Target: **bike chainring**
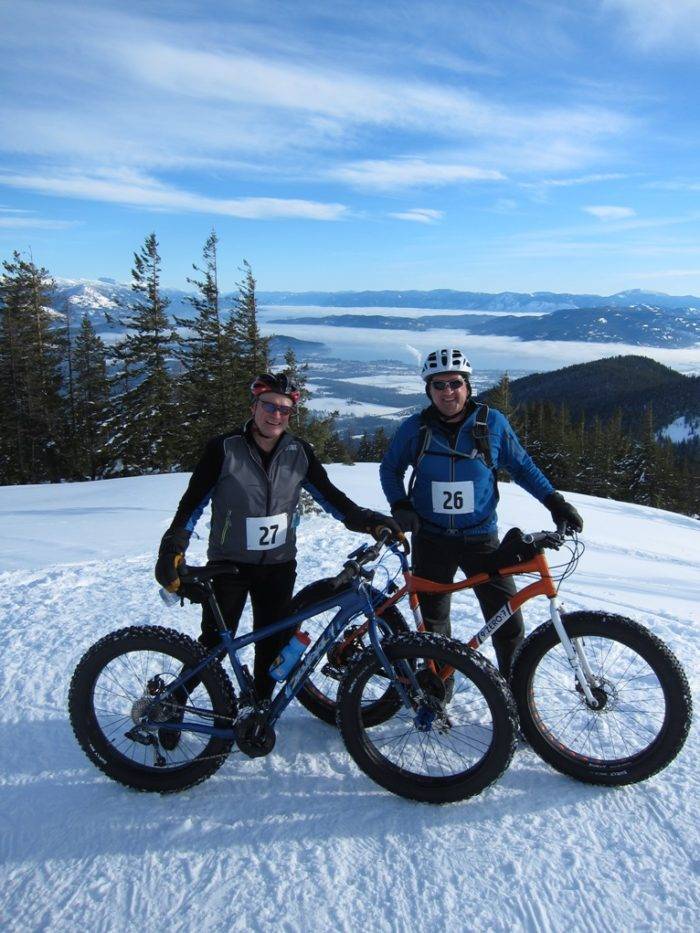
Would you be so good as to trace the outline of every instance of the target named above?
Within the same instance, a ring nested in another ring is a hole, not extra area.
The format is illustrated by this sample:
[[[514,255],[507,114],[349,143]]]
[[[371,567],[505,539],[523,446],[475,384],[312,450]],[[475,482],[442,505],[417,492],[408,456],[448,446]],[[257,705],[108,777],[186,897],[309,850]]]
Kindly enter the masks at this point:
[[[269,724],[265,713],[253,710],[237,719],[234,725],[236,743],[241,752],[252,758],[263,757],[270,753],[275,746],[276,736],[274,728]]]

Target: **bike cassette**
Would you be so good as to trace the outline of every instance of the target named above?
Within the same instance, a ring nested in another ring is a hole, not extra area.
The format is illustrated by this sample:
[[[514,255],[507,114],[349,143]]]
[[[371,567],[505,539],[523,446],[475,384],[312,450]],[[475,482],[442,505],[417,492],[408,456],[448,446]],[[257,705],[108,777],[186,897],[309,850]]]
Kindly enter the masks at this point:
[[[274,729],[268,722],[264,713],[252,711],[246,715],[238,718],[234,726],[236,743],[241,752],[252,758],[262,757],[270,753],[274,747],[276,740],[276,735]]]

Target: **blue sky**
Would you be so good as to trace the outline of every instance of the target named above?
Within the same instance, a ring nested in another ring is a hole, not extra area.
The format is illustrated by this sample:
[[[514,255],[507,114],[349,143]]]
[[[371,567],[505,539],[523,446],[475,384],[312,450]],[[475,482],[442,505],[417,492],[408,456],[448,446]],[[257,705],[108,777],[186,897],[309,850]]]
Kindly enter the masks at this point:
[[[494,0],[490,2],[226,2],[5,2],[0,6],[0,256],[27,249],[56,276],[128,278],[132,253],[152,229],[159,235],[166,284],[181,287],[212,225],[219,233],[221,285],[232,287],[242,257],[249,259],[262,289],[434,288],[613,292],[634,287],[700,295],[700,168],[698,122],[699,0]]]

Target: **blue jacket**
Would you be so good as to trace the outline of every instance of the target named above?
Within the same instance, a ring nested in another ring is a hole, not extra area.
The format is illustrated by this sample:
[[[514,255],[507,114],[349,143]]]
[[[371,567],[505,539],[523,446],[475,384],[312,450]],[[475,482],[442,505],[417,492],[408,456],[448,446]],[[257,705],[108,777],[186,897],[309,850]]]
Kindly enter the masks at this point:
[[[431,440],[419,464],[411,495],[412,506],[425,523],[427,531],[450,534],[485,534],[497,531],[496,507],[498,496],[494,472],[477,450],[472,431],[477,405],[460,427],[451,444],[451,433],[431,405],[425,412],[410,417],[400,425],[380,466],[380,477],[383,490],[392,507],[399,501],[407,498],[404,476],[408,468],[416,462],[423,434],[419,430],[424,417],[431,430]],[[489,409],[487,423],[493,468],[506,468],[515,482],[542,502],[554,490],[553,486],[525,451],[505,416],[497,410]],[[467,456],[460,456],[449,453],[453,449]]]

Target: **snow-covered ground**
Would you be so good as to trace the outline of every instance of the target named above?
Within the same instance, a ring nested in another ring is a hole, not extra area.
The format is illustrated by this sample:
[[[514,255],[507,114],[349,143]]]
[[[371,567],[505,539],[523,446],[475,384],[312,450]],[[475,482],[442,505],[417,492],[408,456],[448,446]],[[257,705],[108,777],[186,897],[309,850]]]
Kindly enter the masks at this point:
[[[307,408],[317,413],[328,413],[336,411],[342,416],[354,416],[358,417],[374,415],[397,418],[401,417],[401,410],[394,407],[373,403],[362,402],[350,399],[344,399],[339,397],[323,396],[318,395],[308,399],[305,403]]]
[[[268,758],[251,761],[235,753],[213,779],[180,795],[164,797],[130,792],[95,771],[74,741],[66,715],[66,690],[74,665],[89,645],[108,631],[130,624],[170,624],[194,635],[198,629],[196,608],[166,610],[151,575],[158,539],[171,518],[187,478],[180,474],[80,484],[0,488],[4,534],[0,544],[0,698],[0,852],[3,862],[0,913],[4,930],[329,930],[572,930],[576,931],[683,930],[698,928],[698,756],[696,729],[677,761],[649,782],[615,791],[584,785],[556,773],[525,747],[519,749],[508,772],[493,788],[469,802],[438,807],[407,802],[382,791],[355,768],[336,733],[294,704],[282,721],[275,750]],[[586,550],[577,574],[563,585],[567,609],[606,607],[648,625],[676,651],[696,689],[700,670],[697,556],[700,550],[699,522],[672,513],[571,494],[585,521]],[[303,520],[299,533],[300,585],[338,570],[343,556],[359,539],[324,515]],[[330,467],[334,482],[366,506],[383,507],[375,464]],[[514,524],[527,529],[548,527],[548,514],[516,486],[502,485],[502,530]],[[480,620],[475,604],[466,594],[454,601],[454,634],[466,636]],[[524,610],[529,628],[546,617],[547,606],[535,600]],[[206,529],[189,550],[192,562],[204,557]]]

